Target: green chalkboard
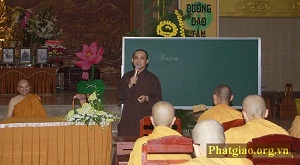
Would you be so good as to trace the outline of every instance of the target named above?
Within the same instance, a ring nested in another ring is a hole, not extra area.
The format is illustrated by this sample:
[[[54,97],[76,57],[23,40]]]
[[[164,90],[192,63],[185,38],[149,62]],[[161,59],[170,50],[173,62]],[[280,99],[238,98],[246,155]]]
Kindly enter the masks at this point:
[[[192,105],[203,104],[209,106],[213,106],[212,96],[214,88],[220,84],[226,84],[230,86],[234,94],[234,98],[230,105],[237,107],[241,107],[242,101],[244,97],[250,94],[261,94],[261,40],[257,38],[180,38],[142,37],[123,37],[122,68],[122,75],[127,72],[133,69],[131,61],[132,55],[134,51],[141,48],[146,50],[149,55],[149,64],[148,69],[156,75],[160,80],[162,89],[163,99],[170,102],[178,109],[192,109]]]

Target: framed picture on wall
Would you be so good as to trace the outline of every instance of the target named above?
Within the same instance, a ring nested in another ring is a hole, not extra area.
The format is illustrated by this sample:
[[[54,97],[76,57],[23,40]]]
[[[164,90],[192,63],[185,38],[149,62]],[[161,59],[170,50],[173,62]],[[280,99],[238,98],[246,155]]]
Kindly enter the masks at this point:
[[[45,64],[47,62],[48,56],[48,49],[46,48],[37,48],[36,53],[37,57],[36,55],[37,59],[37,63],[41,64]]]
[[[14,63],[14,54],[15,56],[14,48],[3,48],[2,51],[2,63],[7,64]]]
[[[20,63],[31,63],[31,49],[29,48],[21,48],[20,51]]]

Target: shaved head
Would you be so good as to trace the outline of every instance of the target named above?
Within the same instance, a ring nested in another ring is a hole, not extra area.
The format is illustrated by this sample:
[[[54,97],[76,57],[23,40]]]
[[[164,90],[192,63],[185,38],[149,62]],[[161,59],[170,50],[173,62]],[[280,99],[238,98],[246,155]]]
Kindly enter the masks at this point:
[[[192,136],[194,143],[200,144],[200,147],[203,152],[206,153],[206,144],[211,143],[225,144],[224,130],[220,123],[214,120],[208,119],[210,120],[203,120],[195,125],[194,130],[193,128]]]
[[[215,88],[214,93],[214,99],[217,99],[218,105],[218,103],[229,104],[229,103],[232,99],[232,93],[231,88],[227,85],[221,84],[223,85],[219,85]]]
[[[243,110],[247,115],[250,118],[248,119],[257,118],[264,118],[266,114],[266,105],[264,100],[261,96],[257,95],[248,95],[243,101],[242,106]]]
[[[22,79],[18,82],[17,91],[18,91],[20,95],[24,96],[28,94],[30,92],[31,88],[30,84],[29,83],[26,79]]]
[[[18,83],[18,87],[24,85],[24,84],[29,85],[29,82],[25,79],[21,79]]]
[[[168,102],[164,101],[160,101],[153,105],[152,110],[152,114],[153,122],[158,126],[171,126],[173,121],[175,117],[175,112],[174,107]]]

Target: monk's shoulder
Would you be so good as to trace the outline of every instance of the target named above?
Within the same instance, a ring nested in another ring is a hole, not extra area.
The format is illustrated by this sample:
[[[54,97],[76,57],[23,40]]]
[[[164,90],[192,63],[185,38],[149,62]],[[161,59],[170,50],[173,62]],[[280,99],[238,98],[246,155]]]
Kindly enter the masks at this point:
[[[25,98],[19,95],[18,95],[16,96],[12,98],[11,97],[10,103],[15,105],[16,104]]]

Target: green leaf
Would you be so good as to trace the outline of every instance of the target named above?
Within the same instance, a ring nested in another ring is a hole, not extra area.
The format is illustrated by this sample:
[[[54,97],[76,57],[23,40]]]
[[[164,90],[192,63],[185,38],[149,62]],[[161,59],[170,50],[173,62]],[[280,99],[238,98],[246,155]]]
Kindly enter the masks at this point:
[[[89,81],[80,81],[77,85],[77,89],[78,93],[83,94],[90,94],[94,92],[96,89],[98,93],[99,94],[103,94],[104,90],[105,90],[105,86],[102,80],[98,79],[97,80]]]

